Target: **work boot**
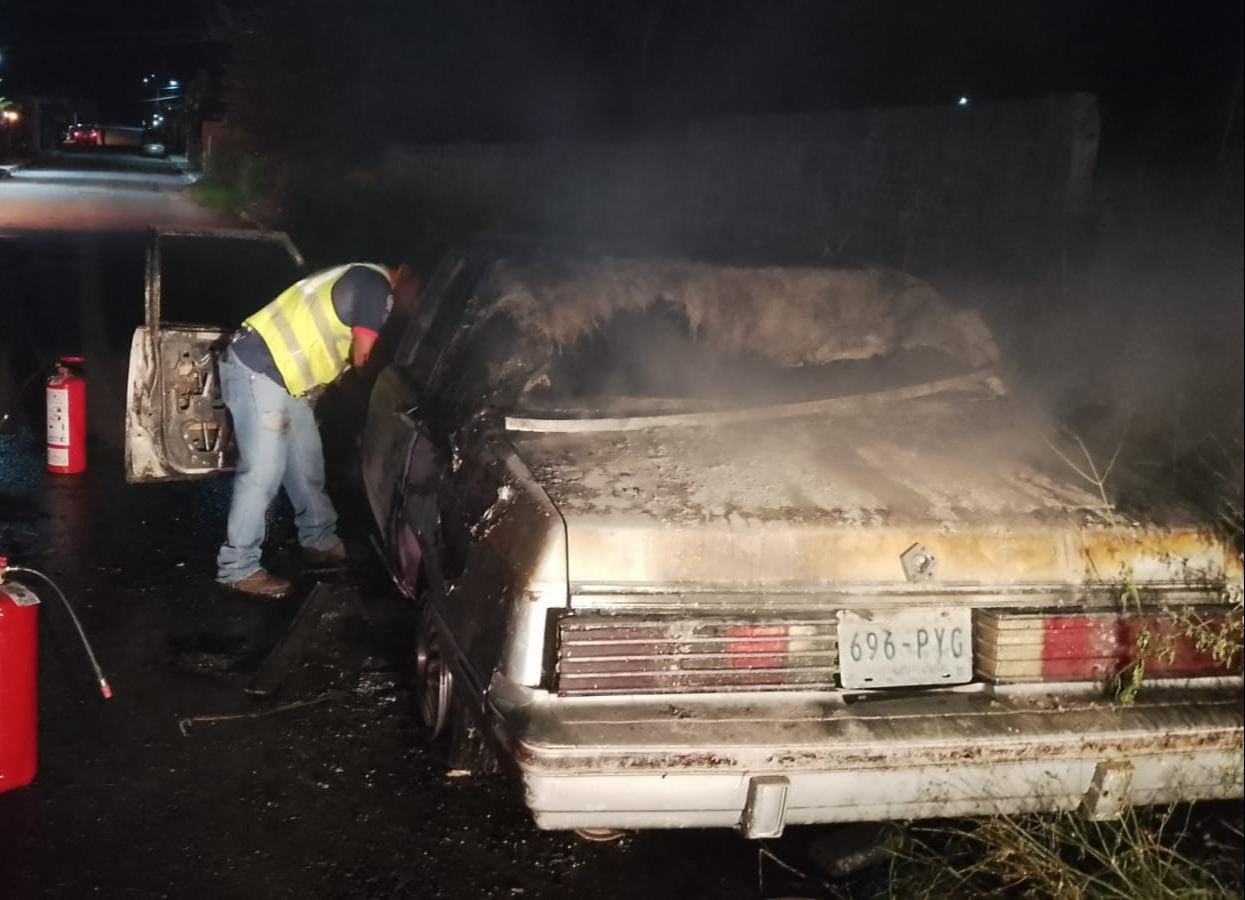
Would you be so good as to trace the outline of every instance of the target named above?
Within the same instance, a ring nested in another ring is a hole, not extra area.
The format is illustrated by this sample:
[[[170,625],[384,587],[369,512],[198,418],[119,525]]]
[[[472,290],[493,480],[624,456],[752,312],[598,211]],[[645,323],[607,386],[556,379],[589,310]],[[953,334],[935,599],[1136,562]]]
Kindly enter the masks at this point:
[[[315,567],[341,566],[347,562],[348,556],[344,544],[339,541],[332,546],[325,549],[318,549],[306,547],[302,547],[302,555],[305,565]]]
[[[280,598],[289,593],[292,587],[291,582],[278,576],[272,574],[261,568],[250,575],[228,584],[230,589],[246,594],[259,597]]]

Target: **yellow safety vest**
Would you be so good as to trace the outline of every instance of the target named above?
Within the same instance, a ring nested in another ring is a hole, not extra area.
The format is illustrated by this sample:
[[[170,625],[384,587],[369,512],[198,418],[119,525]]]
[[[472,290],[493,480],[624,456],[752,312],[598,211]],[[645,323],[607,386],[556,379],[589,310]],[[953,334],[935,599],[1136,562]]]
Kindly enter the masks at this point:
[[[355,263],[321,271],[299,281],[284,291],[274,300],[245,320],[244,324],[258,332],[265,342],[290,394],[299,397],[314,388],[334,381],[349,365],[352,339],[350,327],[341,322],[333,306],[331,289],[352,266],[362,265],[389,277],[388,270],[383,266],[367,263]]]

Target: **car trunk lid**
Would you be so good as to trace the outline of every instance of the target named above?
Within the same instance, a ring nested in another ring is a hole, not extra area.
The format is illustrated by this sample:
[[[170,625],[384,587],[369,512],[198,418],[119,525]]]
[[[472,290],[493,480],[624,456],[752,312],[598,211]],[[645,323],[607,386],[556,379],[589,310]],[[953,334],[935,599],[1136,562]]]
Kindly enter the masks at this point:
[[[1011,400],[958,394],[924,397],[857,415],[735,423],[723,428],[659,428],[591,434],[513,433],[510,441],[567,521],[568,575],[574,594],[663,591],[751,596],[788,592],[900,594],[920,603],[919,596],[1093,586],[1129,581],[1172,585],[1240,570],[1233,555],[1185,511],[1165,500],[1126,514],[1104,507],[1101,499],[1047,444],[1041,418]],[[905,553],[928,556],[926,568],[914,571]]]

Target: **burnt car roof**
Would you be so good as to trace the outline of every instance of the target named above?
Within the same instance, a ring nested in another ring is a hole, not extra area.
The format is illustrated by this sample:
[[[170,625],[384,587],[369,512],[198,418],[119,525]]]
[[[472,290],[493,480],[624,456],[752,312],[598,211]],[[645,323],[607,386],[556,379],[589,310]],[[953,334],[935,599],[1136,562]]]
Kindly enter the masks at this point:
[[[722,265],[686,260],[612,256],[542,255],[530,247],[488,262],[479,283],[477,321],[504,314],[513,320],[525,337],[554,348],[569,345],[617,313],[665,303],[682,310],[698,339],[723,352],[760,354],[783,366],[814,365],[838,360],[871,358],[902,350],[926,348],[942,351],[977,369],[998,364],[999,350],[989,330],[976,311],[955,309],[927,283],[912,276],[881,268],[842,268],[799,266]]]

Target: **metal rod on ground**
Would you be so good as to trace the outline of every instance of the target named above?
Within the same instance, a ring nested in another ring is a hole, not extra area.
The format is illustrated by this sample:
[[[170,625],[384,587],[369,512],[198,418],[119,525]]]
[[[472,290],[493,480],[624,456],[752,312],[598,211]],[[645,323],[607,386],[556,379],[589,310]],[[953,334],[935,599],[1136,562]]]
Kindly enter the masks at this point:
[[[260,718],[298,709],[317,705],[342,695],[341,691],[331,691],[312,699],[293,702],[269,709],[247,713],[233,714],[203,715],[182,718],[178,720],[178,727],[184,737],[188,737],[190,728],[195,724]]]

